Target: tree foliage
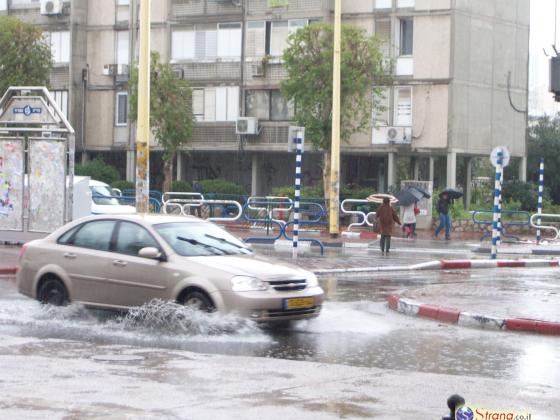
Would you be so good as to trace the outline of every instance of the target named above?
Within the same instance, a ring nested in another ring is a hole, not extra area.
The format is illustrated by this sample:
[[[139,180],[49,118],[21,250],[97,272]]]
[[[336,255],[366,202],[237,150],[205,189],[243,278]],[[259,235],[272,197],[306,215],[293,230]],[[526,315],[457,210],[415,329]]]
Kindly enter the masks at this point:
[[[545,187],[548,191],[554,203],[560,204],[560,153],[557,152],[560,150],[560,113],[553,117],[547,116],[540,117],[530,123],[529,131],[528,152],[528,164],[527,168],[528,178],[536,185],[538,184],[539,174],[539,165],[541,157],[545,159],[545,170],[544,179]]]
[[[113,166],[106,163],[101,158],[97,158],[83,164],[76,164],[75,169],[75,175],[82,176],[88,176],[92,179],[100,181],[111,185],[116,181],[120,179],[120,175],[118,170]]]
[[[177,77],[170,64],[160,62],[159,53],[152,52],[151,57],[150,94],[150,126],[156,140],[163,150],[164,172],[164,191],[171,191],[173,161],[178,150],[189,142],[195,123],[192,107],[192,91],[188,82]],[[129,81],[130,113],[129,115],[132,121],[136,121],[137,117],[138,87],[138,67],[136,66],[132,69]]]
[[[8,16],[0,16],[0,96],[4,93],[9,86],[48,86],[49,74],[52,64],[52,57],[50,47],[43,38],[42,31],[38,26],[24,22],[14,17]]]
[[[296,103],[295,121],[306,129],[306,140],[310,141],[316,149],[325,151],[324,162],[324,184],[326,188],[329,184],[332,112],[333,74],[333,52],[334,26],[329,23],[316,23],[300,29],[288,37],[288,46],[283,55],[284,64],[287,76],[281,85],[283,95]],[[341,141],[348,141],[353,133],[364,131],[371,126],[373,109],[380,109],[381,90],[373,87],[385,80],[382,55],[379,49],[377,38],[368,37],[365,30],[352,25],[343,25],[341,40]]]

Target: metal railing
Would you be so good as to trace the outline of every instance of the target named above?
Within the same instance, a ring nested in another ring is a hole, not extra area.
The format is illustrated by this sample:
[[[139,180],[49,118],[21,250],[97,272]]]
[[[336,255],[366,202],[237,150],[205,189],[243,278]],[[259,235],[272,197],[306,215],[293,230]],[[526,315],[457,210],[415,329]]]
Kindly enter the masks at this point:
[[[505,238],[506,237],[512,238],[518,241],[521,240],[516,235],[506,234],[507,228],[515,226],[525,227],[529,227],[531,217],[530,212],[513,210],[501,210],[502,217],[501,221],[500,236]],[[493,210],[475,210],[472,214],[472,220],[474,224],[482,226],[493,226],[493,220],[482,220],[477,216],[482,215],[493,215]],[[521,215],[523,220],[512,220],[504,221],[503,215],[509,215],[513,217]],[[481,236],[480,240],[481,242],[488,238],[492,237],[492,232],[486,232]]]
[[[369,217],[375,217],[376,212],[371,212],[365,213],[364,211],[356,210],[352,210],[345,208],[345,204],[356,204],[369,205],[376,204],[364,199],[346,199],[342,201],[340,206],[342,213],[349,215],[356,215],[359,219],[361,216],[361,221],[352,223],[348,226],[347,231],[349,231],[354,227],[373,227],[373,222],[369,222]]]
[[[240,203],[234,200],[216,200],[205,199],[203,194],[194,192],[165,192],[162,197],[163,203],[162,212],[166,214],[174,214],[173,209],[177,209],[181,215],[187,215],[191,214],[193,209],[199,211],[199,216],[201,216],[201,208],[206,205],[209,209],[209,217],[206,219],[211,221],[234,222],[241,218],[243,212],[243,208]],[[214,217],[214,207],[222,208],[222,216]],[[230,214],[233,207],[236,211]]]
[[[544,213],[540,214],[536,213],[530,216],[530,224],[533,228],[550,231],[554,232],[554,237],[549,239],[554,240],[558,240],[560,235],[560,231],[557,227],[549,225],[543,224],[543,219],[558,219],[558,223],[560,226],[560,214],[550,214]],[[536,224],[534,221],[535,218],[540,218],[542,223]]]

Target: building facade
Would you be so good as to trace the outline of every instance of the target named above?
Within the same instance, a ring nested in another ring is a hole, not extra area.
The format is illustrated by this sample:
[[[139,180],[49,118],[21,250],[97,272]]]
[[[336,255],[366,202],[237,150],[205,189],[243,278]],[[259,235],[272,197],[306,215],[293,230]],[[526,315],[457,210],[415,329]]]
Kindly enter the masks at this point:
[[[341,149],[341,182],[383,191],[397,183],[397,166],[406,170],[408,178],[433,180],[441,187],[469,186],[471,157],[487,156],[496,145],[507,145],[513,158],[521,159],[520,179],[525,179],[529,43],[529,0],[342,0],[343,23],[358,25],[381,40],[381,48],[393,71],[391,84],[383,87],[385,112],[372,112],[372,129],[355,135]],[[334,0],[151,0],[151,48],[174,66],[177,75],[189,81],[193,89],[193,109],[198,122],[190,145],[177,156],[177,179],[224,178],[238,182],[254,195],[268,194],[273,187],[293,184],[293,154],[288,153],[288,131],[295,108],[280,95],[280,83],[285,76],[281,58],[289,34],[308,23],[332,20]],[[55,62],[51,77],[51,89],[75,128],[79,155],[84,160],[100,154],[121,168],[128,179],[133,179],[135,129],[128,119],[128,72],[137,55],[138,3],[134,0],[0,0],[0,11],[41,25],[52,45]],[[305,185],[322,183],[321,154],[307,147],[303,167]],[[158,185],[158,147],[153,144],[152,185]],[[236,123],[240,117],[248,123],[241,127],[246,134],[236,134]],[[467,168],[465,177],[457,178],[457,165]]]

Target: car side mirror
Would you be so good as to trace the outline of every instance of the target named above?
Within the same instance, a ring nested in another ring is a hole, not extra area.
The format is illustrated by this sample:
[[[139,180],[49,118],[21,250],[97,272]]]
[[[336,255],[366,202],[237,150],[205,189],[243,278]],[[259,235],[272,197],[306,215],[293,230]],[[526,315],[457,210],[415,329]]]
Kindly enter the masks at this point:
[[[163,256],[162,254],[157,248],[153,247],[144,247],[139,250],[138,255],[140,257],[159,260],[163,260]]]

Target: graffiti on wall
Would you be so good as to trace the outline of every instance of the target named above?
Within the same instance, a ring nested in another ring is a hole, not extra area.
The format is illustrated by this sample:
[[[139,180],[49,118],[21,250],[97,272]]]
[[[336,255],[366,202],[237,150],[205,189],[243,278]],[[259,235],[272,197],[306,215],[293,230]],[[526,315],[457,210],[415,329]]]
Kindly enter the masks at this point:
[[[7,230],[22,230],[23,226],[22,221],[23,164],[23,157],[22,144],[20,140],[0,139],[0,229]]]
[[[64,141],[48,140],[37,140],[33,139],[30,141],[29,168],[29,230],[37,232],[51,232],[64,224],[65,180],[65,145]]]

